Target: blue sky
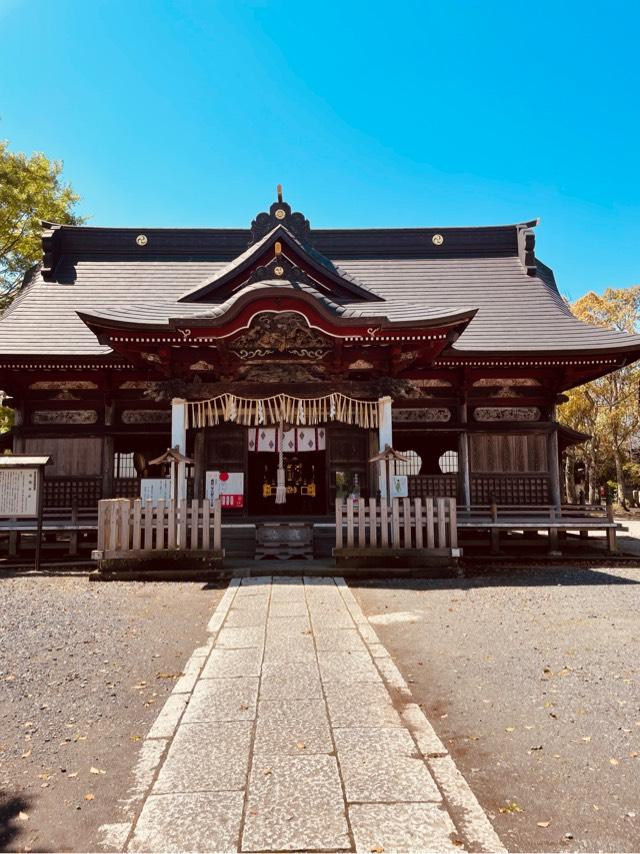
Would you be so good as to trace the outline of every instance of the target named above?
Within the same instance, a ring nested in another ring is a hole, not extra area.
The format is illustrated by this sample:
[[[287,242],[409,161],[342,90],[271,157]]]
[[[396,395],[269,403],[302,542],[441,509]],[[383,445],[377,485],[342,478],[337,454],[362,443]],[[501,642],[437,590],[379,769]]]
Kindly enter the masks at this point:
[[[635,0],[505,2],[444,0],[416,2],[285,2],[281,0],[0,0],[0,134],[16,150],[40,150],[65,162],[65,176],[82,196],[81,210],[94,225],[201,226],[244,226],[273,200],[276,182],[284,183],[285,197],[317,227],[495,224],[541,217],[537,243],[538,256],[554,267],[562,292],[573,298],[589,290],[640,283],[639,66],[637,59],[640,6]]]

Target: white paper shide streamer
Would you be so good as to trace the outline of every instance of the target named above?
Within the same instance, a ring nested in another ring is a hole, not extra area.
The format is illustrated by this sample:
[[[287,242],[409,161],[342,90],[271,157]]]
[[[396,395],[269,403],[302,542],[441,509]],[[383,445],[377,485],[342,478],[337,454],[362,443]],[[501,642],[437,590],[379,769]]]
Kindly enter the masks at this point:
[[[187,427],[215,426],[223,422],[233,422],[244,426],[278,425],[282,428],[283,424],[315,426],[333,420],[368,429],[378,428],[378,401],[360,400],[336,392],[316,398],[296,398],[283,393],[262,399],[243,398],[227,393],[208,400],[187,402]]]

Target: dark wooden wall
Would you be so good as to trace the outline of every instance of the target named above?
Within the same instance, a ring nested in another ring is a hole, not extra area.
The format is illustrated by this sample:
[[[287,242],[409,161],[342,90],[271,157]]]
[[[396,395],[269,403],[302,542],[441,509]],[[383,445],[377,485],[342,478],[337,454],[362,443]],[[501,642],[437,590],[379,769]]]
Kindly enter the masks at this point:
[[[470,449],[470,469],[472,473],[506,474],[511,473],[540,473],[548,471],[546,436],[542,434],[517,434],[471,433],[469,437]]]
[[[25,438],[25,453],[36,455],[49,455],[52,459],[46,470],[46,477],[77,477],[81,476],[92,477],[100,476],[102,472],[102,437],[66,437],[62,438],[29,437]]]

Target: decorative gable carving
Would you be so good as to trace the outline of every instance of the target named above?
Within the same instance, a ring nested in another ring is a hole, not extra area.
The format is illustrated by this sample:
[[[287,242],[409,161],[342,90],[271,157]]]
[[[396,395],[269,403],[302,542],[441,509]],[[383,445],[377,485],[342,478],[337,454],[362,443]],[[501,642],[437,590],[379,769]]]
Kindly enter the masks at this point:
[[[268,264],[256,268],[248,280],[247,284],[259,283],[266,281],[276,281],[280,280],[295,283],[305,283],[317,289],[319,288],[319,284],[297,265],[291,263],[287,258],[281,256],[273,258]]]
[[[251,237],[248,245],[250,246],[262,239],[278,225],[284,225],[304,246],[310,242],[310,222],[301,212],[292,212],[290,205],[282,200],[282,194],[280,186],[278,192],[278,200],[272,204],[268,212],[260,212],[251,223]]]
[[[280,313],[261,313],[255,317],[249,329],[229,343],[229,350],[243,360],[262,359],[266,357],[290,357],[312,361],[320,361],[331,349],[331,344],[325,336],[310,328],[301,316],[293,312],[284,312]]]

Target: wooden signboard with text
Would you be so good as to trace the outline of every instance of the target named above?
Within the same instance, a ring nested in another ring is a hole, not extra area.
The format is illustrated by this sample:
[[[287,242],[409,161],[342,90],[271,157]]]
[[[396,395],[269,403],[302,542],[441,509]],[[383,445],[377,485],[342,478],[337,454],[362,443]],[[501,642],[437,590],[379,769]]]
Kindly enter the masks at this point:
[[[50,461],[50,456],[0,455],[0,517],[15,521],[15,531],[19,530],[19,519],[36,518],[37,522],[35,554],[35,569],[39,571],[42,534],[43,492],[44,468]]]
[[[0,470],[0,516],[11,518],[32,518],[38,516],[38,485],[39,471],[37,467],[31,468],[8,468]]]

